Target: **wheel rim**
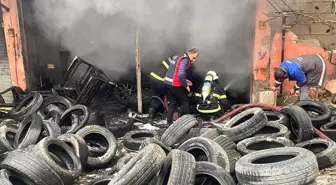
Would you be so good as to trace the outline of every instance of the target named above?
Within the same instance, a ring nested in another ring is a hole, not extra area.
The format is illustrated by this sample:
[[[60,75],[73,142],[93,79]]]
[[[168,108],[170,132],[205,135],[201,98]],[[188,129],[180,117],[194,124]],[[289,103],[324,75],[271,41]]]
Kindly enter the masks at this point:
[[[123,83],[125,84],[118,85],[118,86],[114,88],[114,93],[118,100],[123,102],[127,102],[129,98],[129,96],[133,94],[135,91],[136,93],[136,89],[134,85],[127,83]]]

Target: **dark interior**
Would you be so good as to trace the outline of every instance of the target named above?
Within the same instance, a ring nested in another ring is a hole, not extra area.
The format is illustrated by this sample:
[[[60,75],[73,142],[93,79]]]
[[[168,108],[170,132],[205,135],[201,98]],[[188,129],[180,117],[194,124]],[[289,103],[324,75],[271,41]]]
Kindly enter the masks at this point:
[[[67,151],[62,147],[57,144],[51,143],[53,144],[49,144],[48,149],[49,153],[56,163],[61,167],[68,170],[72,170],[74,167],[74,162],[73,160]]]
[[[296,157],[297,156],[291,155],[273,155],[275,156],[270,156],[257,159],[251,162],[254,164],[264,164],[273,163],[289,160]]]
[[[91,157],[99,157],[105,154],[109,147],[108,142],[105,137],[100,134],[95,133],[91,133],[84,137],[84,139],[85,141],[92,151],[91,153],[90,151],[90,155],[94,155],[92,154],[96,155]],[[95,151],[103,151],[101,152],[93,152]]]
[[[231,127],[233,127],[237,126],[242,123],[248,120],[254,116],[254,114],[251,114],[247,115],[236,121]]]
[[[312,144],[304,145],[303,148],[304,148],[311,151],[315,154],[319,153],[327,149],[328,147],[326,144],[322,143],[314,143]]]
[[[247,149],[256,151],[261,150],[267,149],[274,148],[284,147],[284,145],[280,143],[276,142],[261,141],[259,142],[253,143],[247,146]]]
[[[258,132],[257,134],[269,134],[276,133],[280,131],[279,129],[271,126],[267,126],[267,125],[264,127],[259,131]]]

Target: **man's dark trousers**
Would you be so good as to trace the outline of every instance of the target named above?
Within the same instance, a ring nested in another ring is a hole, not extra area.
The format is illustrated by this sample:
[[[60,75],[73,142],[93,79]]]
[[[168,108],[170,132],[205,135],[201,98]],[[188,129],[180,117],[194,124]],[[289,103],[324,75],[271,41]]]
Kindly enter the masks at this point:
[[[151,87],[152,95],[155,96],[159,97],[162,101],[164,100],[164,96],[165,96],[167,92],[167,88],[165,84],[163,82],[153,78],[150,78],[150,83]],[[150,103],[150,107],[156,110],[156,111],[161,109],[164,108],[161,101],[155,98],[153,98]]]
[[[168,124],[172,124],[173,122],[173,114],[178,105],[180,105],[181,112],[181,116],[186,114],[190,114],[188,97],[186,88],[182,87],[170,86],[168,84],[168,97],[170,102],[168,110],[167,121]]]

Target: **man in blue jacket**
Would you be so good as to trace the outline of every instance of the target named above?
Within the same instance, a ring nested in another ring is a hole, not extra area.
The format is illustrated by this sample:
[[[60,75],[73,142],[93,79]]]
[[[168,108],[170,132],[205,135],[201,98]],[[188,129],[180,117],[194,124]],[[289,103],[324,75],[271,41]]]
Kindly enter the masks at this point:
[[[189,106],[188,96],[187,95],[190,91],[190,87],[191,83],[187,79],[187,71],[191,64],[195,62],[199,55],[198,49],[194,48],[189,50],[183,54],[178,56],[175,60],[172,60],[170,64],[167,72],[164,79],[164,83],[168,85],[168,96],[170,103],[168,108],[167,121],[168,125],[173,123],[173,113],[178,104],[180,104],[181,111],[181,115],[188,114],[190,113]]]
[[[296,91],[300,90],[300,101],[309,99],[309,91],[310,87],[319,87],[323,86],[324,78],[326,71],[326,64],[322,56],[318,54],[308,55],[299,56],[296,58],[289,59],[281,63],[279,68],[276,69],[274,74],[275,82],[274,87],[272,87],[272,90],[276,90],[282,83],[285,79],[289,79],[291,81],[295,81],[297,82],[294,87],[290,92],[290,95],[294,95]]]

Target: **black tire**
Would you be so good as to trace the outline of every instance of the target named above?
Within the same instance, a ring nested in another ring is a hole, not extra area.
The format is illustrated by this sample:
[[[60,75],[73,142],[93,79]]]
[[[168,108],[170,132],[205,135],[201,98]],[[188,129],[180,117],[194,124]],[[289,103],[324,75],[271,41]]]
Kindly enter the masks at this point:
[[[9,171],[5,169],[1,170],[0,171],[0,184],[3,185],[13,185],[11,181],[9,179],[10,175],[10,171]],[[26,183],[21,181],[22,184],[25,184],[23,183],[28,184]],[[31,183],[30,181],[29,183]]]
[[[330,140],[320,139],[314,139],[312,140],[311,140],[300,143],[299,143],[295,146],[298,147],[304,148],[311,151],[315,154],[319,167],[320,170],[330,167],[336,163],[336,143]]]
[[[228,150],[231,149],[236,150],[237,148],[237,146],[235,142],[229,137],[224,135],[221,135],[219,136],[213,140],[220,145],[224,150]]]
[[[91,181],[85,185],[108,185],[112,178],[110,177],[111,178],[107,177],[103,177],[103,178],[96,179],[92,181]]]
[[[236,175],[238,180],[240,184],[272,184],[276,185],[291,184],[306,184],[314,181],[318,174],[319,173],[317,161],[313,153],[308,150],[300,148],[294,147],[287,147],[281,148],[268,149],[255,152],[246,155],[241,158],[236,164]]]
[[[202,161],[198,161],[200,162],[196,162],[196,185],[205,184],[210,184],[212,183],[220,185],[236,185],[236,184],[230,174],[221,167],[213,163]]]
[[[15,149],[14,144],[14,142],[15,136],[17,132],[17,128],[15,126],[11,125],[5,125],[0,127],[0,154],[5,153],[3,152],[11,151]]]
[[[73,134],[75,133],[86,125],[90,115],[90,111],[86,106],[82,105],[75,105],[65,111],[61,116],[59,126],[60,124],[60,127],[64,125],[64,124],[67,125],[71,124],[71,128],[65,133],[69,133]],[[79,123],[77,124],[72,120],[71,115],[74,114],[78,116],[79,118]]]
[[[82,169],[86,169],[88,157],[89,154],[87,145],[84,139],[81,137],[77,135],[73,134],[65,134],[60,136],[57,138],[61,140],[71,147],[76,155],[80,160],[82,165]]]
[[[116,153],[117,147],[116,139],[110,131],[103,127],[95,125],[91,125],[93,126],[87,126],[78,131],[76,134],[80,136],[84,139],[87,144],[90,138],[91,137],[95,138],[101,141],[105,141],[108,149],[103,155],[98,157],[94,157],[90,156],[90,149],[89,151],[89,155],[87,163],[88,168],[93,169],[99,168],[105,166],[112,160]]]
[[[131,154],[128,154],[119,159],[116,165],[117,171],[120,171],[127,163],[128,162],[135,156]]]
[[[15,106],[9,113],[10,116],[15,120],[20,121],[24,119],[28,116],[34,113],[38,110],[41,105],[43,101],[43,99],[42,95],[36,92],[32,92],[25,96],[25,97],[16,108]]]
[[[25,148],[29,146],[29,145],[33,145],[36,144],[39,138],[40,134],[42,130],[42,122],[43,122],[40,116],[36,114],[32,114],[26,118],[21,122],[16,134],[15,138],[14,143],[15,148]]]
[[[178,149],[189,152],[190,153],[195,157],[196,161],[204,160],[205,159],[206,161],[214,163],[224,168],[226,171],[231,172],[234,170],[234,167],[230,166],[230,161],[228,156],[224,149],[218,144],[214,141],[207,138],[200,137],[196,137],[188,140],[181,145]]]
[[[314,137],[313,126],[311,122],[311,120],[309,116],[304,109],[299,106],[295,105],[291,105],[293,106],[287,106],[282,108],[281,111],[283,113],[289,117],[291,132],[294,136],[296,138],[290,139],[296,143],[306,141],[311,139]]]
[[[132,129],[134,121],[133,119],[126,117],[118,117],[114,118],[114,116],[105,116],[105,122],[104,120],[105,126],[105,127],[111,131],[114,135],[116,138],[122,137],[128,132]]]
[[[288,117],[280,112],[274,111],[264,111],[266,115],[268,122],[275,123],[283,125],[287,127],[289,127],[289,121]]]
[[[203,133],[199,136],[202,137],[204,137],[209,139],[213,139],[212,140],[218,137],[218,133],[217,129],[213,128],[210,128],[208,129]]]
[[[82,171],[82,166],[80,161],[70,146],[65,143],[57,138],[48,137],[41,140],[35,147],[35,154],[38,156],[50,166],[61,178],[65,185],[71,185],[74,181],[80,174]]]
[[[13,152],[2,162],[0,166],[2,169],[6,169],[17,174],[20,179],[25,179],[34,183],[34,185],[63,185],[63,183],[61,179],[56,172],[40,159],[36,156],[29,152],[19,150]]]
[[[336,142],[336,120],[334,120],[330,122],[321,126],[320,130],[332,140]]]
[[[308,101],[301,101],[296,104],[296,105],[301,107],[306,111],[313,111],[319,114],[315,117],[310,117],[312,122],[313,126],[319,128],[324,124],[330,121],[331,115],[331,111],[326,104],[320,102],[312,101],[306,100]]]
[[[57,125],[61,125],[59,124],[60,122],[61,115],[58,111],[52,110],[54,111],[50,111],[44,118],[46,120],[55,122]]]
[[[175,121],[163,134],[161,138],[161,141],[166,145],[170,147],[172,146],[180,139],[193,127],[197,125],[197,121],[195,117],[191,115],[184,115]]]
[[[0,127],[5,125],[8,126],[14,126],[18,128],[19,124],[19,123],[12,119],[7,119],[3,120],[0,124]]]
[[[132,158],[113,178],[110,183],[114,185],[143,185],[148,184],[157,173],[160,169],[166,157],[165,152],[161,148],[161,147],[155,144],[149,144]]]
[[[259,136],[276,137],[282,137],[289,138],[291,132],[289,130],[285,125],[279,124],[275,122],[268,122],[265,127],[264,127],[259,131],[255,134],[252,136]]]
[[[194,185],[195,181],[196,171],[196,163],[195,159],[192,155],[187,152],[179,150],[174,149],[169,153],[164,162],[160,171],[156,185],[178,185],[176,184],[185,185]]]
[[[274,148],[285,147],[293,147],[294,145],[294,143],[290,140],[286,138],[282,137],[275,137],[275,138],[264,136],[255,136],[257,137],[253,137],[240,141],[237,145],[237,147],[238,151],[244,155],[257,151]]]
[[[226,123],[227,127],[223,127],[219,129],[223,134],[228,136],[233,139],[231,140],[238,141],[239,141],[249,137],[261,130],[267,123],[267,118],[264,112],[261,108],[252,108],[242,112],[235,116]]]
[[[50,96],[46,98],[45,98],[39,109],[39,112],[43,118],[50,112],[50,110],[46,110],[48,106],[52,105],[58,107],[57,111],[58,110],[62,110],[59,113],[61,114],[66,110],[73,106],[72,102],[68,99],[64,97],[60,96]]]
[[[141,150],[148,145],[153,143],[159,145],[166,153],[167,154],[172,150],[171,147],[169,147],[165,145],[160,141],[158,139],[152,138],[149,138],[145,139],[142,143],[139,148],[139,150]]]
[[[104,115],[102,114],[101,113],[99,110],[94,110],[96,111],[91,111],[88,121],[86,125],[98,125],[103,126],[104,124]]]
[[[39,141],[40,140],[46,137],[57,137],[61,135],[61,129],[55,122],[47,120],[43,120],[42,126],[42,130]]]
[[[138,151],[141,145],[145,139],[149,138],[153,138],[157,139],[158,137],[158,135],[156,131],[150,130],[136,130],[126,133],[126,135],[124,137],[124,145],[127,150],[133,152]]]

